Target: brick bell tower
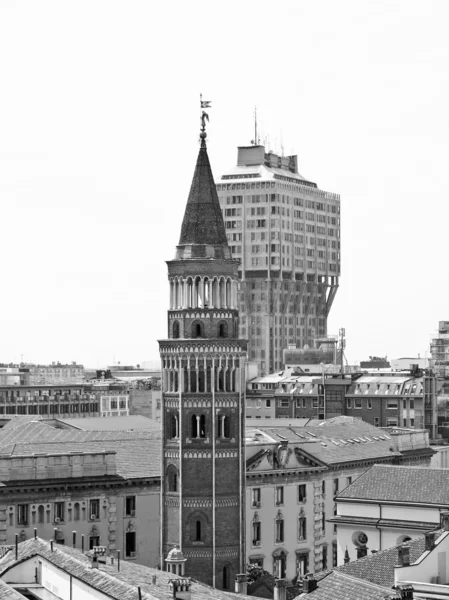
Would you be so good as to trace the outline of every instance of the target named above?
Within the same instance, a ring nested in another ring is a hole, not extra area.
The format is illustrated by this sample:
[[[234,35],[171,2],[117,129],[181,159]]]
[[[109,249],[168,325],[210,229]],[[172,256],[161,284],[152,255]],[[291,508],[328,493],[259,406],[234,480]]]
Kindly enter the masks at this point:
[[[240,261],[232,259],[206,148],[205,115],[203,111],[200,149],[186,208],[175,259],[167,262],[170,291],[170,306],[168,312],[168,339],[159,341],[162,371],[162,432],[161,515],[161,564],[163,569],[168,552],[177,545],[185,558],[185,574],[220,589],[234,590],[235,575],[245,570],[244,523],[245,514],[244,499],[245,364],[247,341],[238,339],[237,268]]]

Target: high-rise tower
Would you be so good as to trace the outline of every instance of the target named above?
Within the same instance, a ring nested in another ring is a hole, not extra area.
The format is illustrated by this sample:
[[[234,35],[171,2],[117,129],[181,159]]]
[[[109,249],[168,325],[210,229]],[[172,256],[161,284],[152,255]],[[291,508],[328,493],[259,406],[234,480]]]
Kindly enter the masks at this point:
[[[246,353],[246,340],[240,340],[237,304],[238,260],[232,259],[206,148],[206,136],[203,117],[201,145],[184,217],[175,259],[167,262],[170,288],[170,305],[168,313],[168,339],[159,342],[163,376],[162,410],[161,555],[163,565],[170,550],[179,545],[185,560],[185,574],[221,589],[232,589],[235,575],[244,571],[244,485],[245,481],[244,458],[244,373]]]
[[[217,182],[217,190],[225,221],[226,230],[233,256],[240,260],[239,273],[241,280],[239,299],[241,334],[249,343],[249,361],[258,363],[260,375],[264,375],[283,367],[283,350],[290,347],[313,346],[316,339],[327,335],[327,318],[338,288],[340,272],[340,195],[320,190],[316,183],[307,180],[298,173],[296,156],[278,156],[271,152],[266,153],[264,146],[239,147],[237,165]]]

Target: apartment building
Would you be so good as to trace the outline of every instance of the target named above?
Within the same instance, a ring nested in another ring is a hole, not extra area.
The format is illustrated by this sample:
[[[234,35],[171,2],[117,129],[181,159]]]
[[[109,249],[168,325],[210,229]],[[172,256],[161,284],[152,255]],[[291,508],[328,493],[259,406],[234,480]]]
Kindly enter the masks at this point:
[[[337,565],[337,530],[328,520],[335,514],[334,497],[374,464],[429,465],[434,452],[430,447],[427,432],[384,432],[366,423],[351,418],[339,418],[320,423],[312,422],[286,424],[284,420],[271,419],[246,427],[246,534],[247,562],[259,565],[276,576],[294,582],[311,572],[318,573]]]
[[[239,272],[240,288],[238,300],[240,316],[240,337],[249,340],[249,360],[258,364],[260,376],[281,368],[284,350],[290,346],[299,347],[312,344],[313,338],[327,335],[327,319],[339,285],[340,269],[340,195],[320,190],[317,184],[306,179],[298,173],[296,156],[283,157],[266,151],[263,146],[238,147],[237,165],[215,182],[225,222],[226,232],[233,257],[240,260]]]

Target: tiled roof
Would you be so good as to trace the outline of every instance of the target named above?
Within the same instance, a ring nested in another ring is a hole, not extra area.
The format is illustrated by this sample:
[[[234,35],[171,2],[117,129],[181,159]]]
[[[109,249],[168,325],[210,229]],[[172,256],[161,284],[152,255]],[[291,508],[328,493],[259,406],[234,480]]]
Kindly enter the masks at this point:
[[[318,582],[316,590],[308,593],[301,593],[295,600],[387,600],[400,598],[399,594],[392,590],[390,586],[376,585],[347,575],[337,571],[333,571]]]
[[[0,456],[14,456],[41,453],[98,452],[107,450],[116,452],[116,459],[117,475],[124,478],[135,478],[160,477],[161,433],[160,429],[148,429],[124,431],[84,431],[69,429],[56,429],[44,421],[28,422],[21,428],[16,427],[0,430]]]
[[[335,464],[346,462],[385,458],[393,458],[401,453],[390,450],[391,438],[379,429],[360,420],[331,424],[299,427],[291,421],[291,426],[275,426],[272,421],[267,427],[262,419],[257,425],[259,429],[270,436],[276,441],[287,440],[292,443],[299,445],[305,442],[318,441],[316,455],[311,444],[307,443],[307,451],[327,464]]]
[[[338,499],[363,499],[377,501],[393,501],[442,505],[449,505],[449,469],[432,469],[428,468],[385,465],[374,465],[338,495]]]
[[[197,245],[228,246],[223,218],[204,140],[201,145],[182,224],[179,245]]]
[[[389,587],[393,586],[395,582],[394,575],[394,570],[398,563],[398,550],[399,546],[395,546],[338,567],[334,571],[371,582],[378,585],[383,585]],[[410,549],[410,563],[414,562],[421,556],[425,549],[425,537],[421,536],[407,542],[407,545]]]
[[[174,574],[125,561],[121,561],[120,572],[117,567],[117,559],[112,566],[110,557],[105,564],[100,564],[98,569],[92,569],[90,558],[78,550],[65,546],[55,545],[53,553],[49,543],[39,539],[33,538],[19,544],[18,560],[16,562],[14,550],[10,552],[0,560],[0,576],[4,574],[15,565],[37,555],[43,557],[73,576],[103,592],[115,600],[137,600],[137,587],[141,586],[142,600],[172,600],[174,594],[169,587],[169,579],[179,579]],[[191,586],[192,598],[203,600],[209,599],[216,600],[250,600],[248,596],[219,591],[199,582],[194,581]],[[156,584],[152,583],[152,577],[156,575]]]
[[[23,595],[12,588],[7,584],[1,580],[0,581],[0,596],[1,600],[24,600],[24,596]]]
[[[158,430],[161,428],[160,423],[152,419],[139,415],[132,415],[124,417],[93,417],[85,418],[63,419],[56,420],[71,427],[85,431],[107,431],[122,430],[153,429]]]

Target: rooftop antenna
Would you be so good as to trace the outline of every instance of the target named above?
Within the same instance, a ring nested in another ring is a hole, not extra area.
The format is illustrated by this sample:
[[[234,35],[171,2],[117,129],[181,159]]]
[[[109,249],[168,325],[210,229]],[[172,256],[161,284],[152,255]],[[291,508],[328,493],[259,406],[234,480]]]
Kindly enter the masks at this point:
[[[281,151],[281,156],[284,157],[284,153],[283,136],[282,131],[281,129],[280,135]]]
[[[257,121],[257,108],[255,105],[254,110],[254,138],[251,142],[252,144],[256,146],[259,145],[260,141],[259,136],[258,138]]]

